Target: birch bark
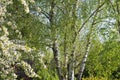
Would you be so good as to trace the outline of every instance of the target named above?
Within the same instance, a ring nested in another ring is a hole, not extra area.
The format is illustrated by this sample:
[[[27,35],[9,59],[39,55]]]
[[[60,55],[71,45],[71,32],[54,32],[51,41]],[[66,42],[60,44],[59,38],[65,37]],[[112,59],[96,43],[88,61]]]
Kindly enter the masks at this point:
[[[55,39],[56,31],[55,32],[54,21],[54,15],[55,1],[53,0],[51,0],[50,6],[51,5],[50,7],[49,18],[51,29],[52,36],[53,42],[52,49],[54,57],[56,69],[59,80],[63,80],[62,74],[61,71],[60,63],[59,59],[59,55],[58,46],[57,39]]]
[[[92,38],[91,37],[93,29],[93,27],[95,23],[95,18],[97,14],[98,13],[100,8],[104,5],[104,3],[99,6],[98,7],[90,16],[94,15],[93,19],[90,30],[88,34],[87,45],[86,46],[86,50],[81,63],[79,72],[78,76],[78,80],[82,80],[83,71],[84,71],[86,63],[88,57],[91,44],[91,40]],[[90,17],[89,16],[89,18],[90,18]]]
[[[74,30],[73,35],[73,40],[72,41],[73,47],[71,52],[69,61],[68,66],[68,80],[74,80],[75,78],[74,79],[75,72],[74,71],[75,65],[74,67],[75,57],[75,51],[76,45],[75,47],[76,43],[75,44],[76,40],[77,34],[76,28],[77,14],[78,4],[79,0],[76,0],[74,5],[73,8],[72,14],[73,18],[73,25],[71,26],[73,29]]]

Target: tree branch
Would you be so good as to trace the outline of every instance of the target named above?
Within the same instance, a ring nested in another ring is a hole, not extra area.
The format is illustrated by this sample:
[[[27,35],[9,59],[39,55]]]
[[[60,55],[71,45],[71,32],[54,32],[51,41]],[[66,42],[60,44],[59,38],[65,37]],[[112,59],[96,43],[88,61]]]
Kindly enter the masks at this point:
[[[78,34],[84,26],[95,13],[103,6],[105,2],[102,3],[102,4],[98,6],[96,10],[86,19],[78,31]]]

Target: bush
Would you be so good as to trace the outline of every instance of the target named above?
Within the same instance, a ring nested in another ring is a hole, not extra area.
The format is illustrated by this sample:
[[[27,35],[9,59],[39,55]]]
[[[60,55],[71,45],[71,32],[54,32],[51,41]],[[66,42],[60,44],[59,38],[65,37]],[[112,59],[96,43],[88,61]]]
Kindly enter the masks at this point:
[[[101,77],[91,77],[87,78],[82,78],[82,80],[108,80],[108,79]]]

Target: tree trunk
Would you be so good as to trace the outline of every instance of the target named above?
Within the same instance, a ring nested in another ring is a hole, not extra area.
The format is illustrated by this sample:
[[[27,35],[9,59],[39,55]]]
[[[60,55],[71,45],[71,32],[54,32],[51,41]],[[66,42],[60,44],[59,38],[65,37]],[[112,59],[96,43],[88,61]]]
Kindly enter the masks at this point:
[[[55,4],[54,0],[51,0],[51,4],[50,2],[51,8],[49,12],[49,18],[51,29],[51,34],[52,32],[51,36],[52,34],[53,43],[52,48],[55,62],[56,69],[59,80],[63,80],[62,74],[61,71],[60,63],[59,58],[59,54],[58,50],[57,39],[54,37],[56,37],[56,33],[55,28],[53,25],[54,25],[54,18],[53,20],[54,16],[54,10]]]
[[[68,76],[67,73],[68,75],[67,68],[68,58],[67,47],[67,43],[66,39],[67,37],[67,33],[65,31],[64,36],[64,65],[65,69],[64,74],[64,80],[68,80]],[[65,25],[65,27],[66,27],[66,26]]]
[[[78,80],[81,80],[82,79],[82,75],[85,68],[86,61],[89,53],[90,45],[90,39],[87,40],[89,41],[86,46],[87,48],[84,56],[83,57],[82,63],[80,69],[78,77]]]
[[[63,80],[63,78],[61,72],[60,63],[59,59],[58,46],[56,41],[54,41],[53,44],[53,48],[52,48],[54,56],[55,64],[56,64],[56,68],[59,79],[59,80]]]
[[[76,48],[73,48],[73,50],[70,56],[70,59],[68,65],[68,80],[74,80],[74,55],[75,57],[74,49]]]
[[[98,6],[98,7],[89,17],[85,22],[84,24],[83,22],[82,28],[87,21],[88,19],[89,21],[90,17],[92,17],[94,14],[92,25],[91,23],[91,27],[88,35],[87,43],[88,42],[86,46],[86,48],[85,55],[83,57],[80,68],[78,75],[78,80],[82,80],[83,70],[84,72],[85,66],[89,52],[90,48],[91,40],[91,36],[94,24],[95,24],[95,18],[99,10],[104,4],[103,2],[102,4]],[[80,28],[80,30],[81,30],[81,29]]]
[[[91,38],[92,40],[91,36],[93,28],[95,22],[95,18],[97,14],[97,12],[96,12],[94,17],[93,20],[92,24],[91,25],[90,32],[89,30],[87,41],[86,50],[82,60],[79,72],[78,76],[78,80],[82,80],[83,71],[84,71],[86,63],[88,56],[90,48],[91,44],[90,46],[91,42]]]
[[[75,51],[76,43],[75,45],[76,41],[77,33],[76,29],[76,25],[77,13],[76,13],[78,8],[78,4],[79,0],[76,0],[74,5],[72,9],[73,11],[72,10],[73,22],[73,26],[72,24],[71,28],[73,31],[73,38],[72,43],[73,45],[71,53],[70,58],[68,65],[68,80],[74,80],[75,76],[74,68],[76,67],[74,67],[75,63]]]

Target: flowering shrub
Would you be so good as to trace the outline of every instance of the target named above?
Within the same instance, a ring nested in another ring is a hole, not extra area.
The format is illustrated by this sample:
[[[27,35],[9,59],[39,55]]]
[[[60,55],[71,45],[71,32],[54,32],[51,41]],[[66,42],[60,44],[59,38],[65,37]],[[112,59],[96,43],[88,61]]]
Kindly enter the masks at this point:
[[[19,29],[18,31],[17,28],[17,27],[12,23],[16,21],[13,20],[13,22],[7,21],[5,21],[6,15],[11,14],[7,12],[7,9],[6,9],[9,4],[13,4],[12,0],[0,0],[0,22],[1,20],[0,25],[0,80],[16,80],[17,76],[17,74],[15,72],[15,66],[19,66],[22,67],[22,68],[27,76],[30,77],[39,77],[33,70],[29,64],[23,60],[21,60],[21,55],[23,52],[30,53],[32,50],[33,52],[33,49],[25,45],[21,45],[14,42],[14,40],[10,40],[8,36],[9,36],[9,33],[8,28],[7,28],[3,25],[6,24],[14,29],[16,29],[16,32],[20,33]],[[25,7],[25,8],[26,13],[30,12],[28,11],[29,9],[28,5],[27,0],[21,0],[21,5],[22,3]],[[34,0],[30,0],[29,2],[34,2]]]
[[[5,34],[1,36],[0,39],[0,66],[1,64],[0,68],[1,72],[0,73],[1,76],[0,77],[3,79],[13,79],[17,78],[17,76],[14,72],[14,66],[11,65],[21,65],[19,66],[23,67],[24,70],[27,76],[32,77],[38,77],[37,75],[33,70],[30,65],[25,62],[21,60],[20,59],[21,55],[20,50],[24,51],[25,52],[31,52],[32,50],[32,49],[28,47],[23,45],[15,44],[9,40],[8,36],[9,34],[9,32],[8,32],[6,27],[2,26],[2,29],[4,33]]]

